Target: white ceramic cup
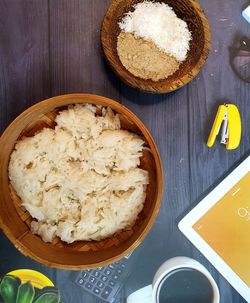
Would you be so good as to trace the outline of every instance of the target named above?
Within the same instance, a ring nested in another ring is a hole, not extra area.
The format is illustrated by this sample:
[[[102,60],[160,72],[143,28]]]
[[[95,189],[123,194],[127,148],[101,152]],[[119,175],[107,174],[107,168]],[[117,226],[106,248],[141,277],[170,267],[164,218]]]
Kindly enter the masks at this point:
[[[149,285],[131,294],[127,299],[127,303],[159,303],[157,300],[157,291],[160,284],[167,275],[174,270],[184,268],[188,268],[196,270],[203,274],[207,278],[210,283],[213,290],[213,299],[210,303],[219,303],[220,299],[219,291],[216,283],[211,275],[205,267],[198,262],[190,258],[186,257],[177,257],[170,259],[163,263],[156,273],[154,277],[152,285]]]

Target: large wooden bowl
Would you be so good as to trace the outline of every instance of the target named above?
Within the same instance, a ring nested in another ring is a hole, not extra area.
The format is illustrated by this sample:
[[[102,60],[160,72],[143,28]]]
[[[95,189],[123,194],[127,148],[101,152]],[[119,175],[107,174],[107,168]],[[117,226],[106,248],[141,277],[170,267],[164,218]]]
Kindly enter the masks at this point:
[[[185,60],[174,74],[166,79],[155,82],[151,80],[146,80],[136,77],[132,74],[122,65],[117,52],[117,38],[120,32],[120,29],[118,23],[123,17],[125,13],[131,11],[133,5],[145,0],[113,0],[104,18],[101,34],[101,39],[104,52],[109,63],[119,77],[128,84],[143,91],[157,93],[166,93],[177,89],[183,86],[192,80],[199,72],[208,57],[210,45],[210,31],[208,21],[199,4],[194,0],[160,0],[155,2],[163,2],[169,4],[174,10],[178,17],[187,22],[188,27],[192,34],[192,40],[190,43],[190,49]]]
[[[141,243],[152,226],[160,207],[163,189],[163,178],[162,167],[160,157],[155,144],[149,132],[140,120],[131,112],[127,108],[112,100],[100,96],[80,94],[73,94],[51,98],[32,106],[15,119],[5,131],[0,139],[0,226],[6,235],[23,254],[47,265],[65,269],[82,269],[93,268],[106,265],[119,259],[131,252]],[[39,236],[31,234],[30,225],[32,219],[28,212],[21,205],[21,201],[10,184],[8,176],[8,166],[11,152],[12,152],[16,142],[21,136],[31,136],[45,127],[53,128],[55,124],[54,120],[59,110],[66,108],[70,104],[74,104],[78,103],[88,103],[100,105],[109,106],[120,115],[122,129],[126,129],[138,134],[144,139],[149,149],[145,149],[139,165],[149,172],[150,183],[147,188],[147,194],[144,207],[135,224],[130,230],[123,231],[113,237],[97,242],[98,241],[85,242],[81,241],[71,244],[67,244],[57,238],[51,243],[45,243]]]

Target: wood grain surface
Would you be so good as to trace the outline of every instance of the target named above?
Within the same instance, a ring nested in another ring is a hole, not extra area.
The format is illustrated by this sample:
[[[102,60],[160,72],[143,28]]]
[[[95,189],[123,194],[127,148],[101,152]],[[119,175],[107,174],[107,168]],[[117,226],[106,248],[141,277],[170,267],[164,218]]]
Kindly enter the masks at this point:
[[[212,46],[209,57],[200,74],[189,84],[176,92],[158,96],[145,94],[131,88],[119,81],[104,60],[100,40],[100,30],[103,17],[112,0],[0,0],[0,131],[2,132],[15,117],[31,105],[48,97],[68,93],[94,93],[114,99],[122,103],[132,110],[145,124],[153,136],[159,149],[164,166],[165,190],[162,207],[151,232],[141,246],[140,255],[134,267],[132,275],[126,282],[114,303],[125,303],[127,295],[139,288],[151,283],[154,273],[162,262],[173,256],[184,255],[193,257],[206,266],[217,282],[220,290],[222,303],[245,303],[242,298],[217,271],[178,230],[177,223],[191,207],[197,204],[200,199],[250,151],[250,86],[239,79],[233,72],[229,63],[229,48],[237,36],[245,35],[250,36],[250,26],[241,16],[241,11],[249,4],[249,0],[203,0],[199,1],[207,16],[211,26]],[[14,268],[30,268],[40,270],[46,274],[62,289],[64,303],[97,303],[101,301],[80,290],[72,283],[72,275],[70,271],[55,270],[41,265],[21,255],[2,233],[0,239],[0,275]],[[206,148],[206,142],[218,105],[228,100],[238,105],[242,116],[243,128],[243,135],[240,147],[234,151],[228,151],[218,143],[211,149]]]

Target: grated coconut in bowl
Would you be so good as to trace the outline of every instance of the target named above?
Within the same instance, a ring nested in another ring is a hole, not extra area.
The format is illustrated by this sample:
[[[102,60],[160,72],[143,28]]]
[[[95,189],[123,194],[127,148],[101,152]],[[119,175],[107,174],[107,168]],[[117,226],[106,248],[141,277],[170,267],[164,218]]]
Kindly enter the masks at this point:
[[[126,69],[136,76],[145,79],[151,79],[155,81],[166,78],[178,70],[180,65],[186,58],[190,45],[191,35],[186,22],[177,17],[172,8],[168,4],[156,2],[145,1],[134,5],[134,11],[131,11],[125,15],[119,24],[121,31],[118,37],[117,50],[119,58]]]

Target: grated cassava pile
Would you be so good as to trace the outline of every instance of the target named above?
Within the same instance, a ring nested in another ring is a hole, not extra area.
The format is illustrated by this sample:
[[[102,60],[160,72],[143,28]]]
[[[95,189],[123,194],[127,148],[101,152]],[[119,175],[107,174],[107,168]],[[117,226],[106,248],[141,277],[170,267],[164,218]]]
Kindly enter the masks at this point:
[[[110,108],[103,107],[99,109],[92,105],[75,105],[59,113],[55,120],[57,124],[54,130],[46,128],[32,137],[25,137],[18,141],[11,156],[9,167],[9,177],[13,187],[22,200],[22,204],[35,220],[31,224],[32,232],[41,236],[44,241],[50,242],[57,236],[69,243],[80,240],[101,240],[133,225],[144,204],[146,193],[146,188],[148,181],[148,172],[139,168],[144,141],[136,135],[120,128],[119,115],[114,113]],[[100,115],[95,114],[97,110],[101,111]]]

